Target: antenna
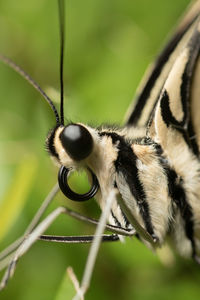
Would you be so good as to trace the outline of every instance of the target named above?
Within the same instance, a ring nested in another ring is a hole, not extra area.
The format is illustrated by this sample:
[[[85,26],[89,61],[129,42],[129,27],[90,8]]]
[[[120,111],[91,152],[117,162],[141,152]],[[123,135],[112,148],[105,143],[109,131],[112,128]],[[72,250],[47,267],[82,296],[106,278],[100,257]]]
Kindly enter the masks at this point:
[[[64,56],[64,41],[65,23],[65,19],[64,14],[65,10],[64,1],[60,0],[58,1],[59,11],[59,18],[60,36],[60,121],[61,125],[64,125],[64,91],[63,74]]]
[[[10,67],[23,77],[25,79],[40,93],[50,106],[55,116],[57,126],[58,125],[60,124],[60,120],[58,112],[55,106],[52,101],[42,89],[32,78],[29,74],[28,74],[21,68],[10,59],[7,57],[1,54],[0,55],[0,60]]]

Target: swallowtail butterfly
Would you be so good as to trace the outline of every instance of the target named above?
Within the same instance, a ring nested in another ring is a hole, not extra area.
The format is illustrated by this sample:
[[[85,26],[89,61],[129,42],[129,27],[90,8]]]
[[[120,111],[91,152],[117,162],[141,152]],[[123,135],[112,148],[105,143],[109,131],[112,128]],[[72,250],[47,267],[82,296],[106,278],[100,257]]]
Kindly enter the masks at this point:
[[[149,70],[148,74],[138,90],[134,101],[127,114],[125,125],[121,127],[102,125],[96,128],[80,123],[64,122],[64,99],[63,76],[64,42],[64,7],[63,2],[59,0],[61,48],[60,58],[60,81],[61,89],[60,112],[59,114],[53,102],[33,79],[17,65],[5,56],[0,54],[0,59],[16,71],[37,89],[49,104],[55,116],[55,125],[48,135],[46,141],[46,147],[51,157],[60,168],[58,178],[59,187],[65,196],[74,201],[86,201],[94,196],[102,211],[107,210],[107,201],[111,197],[107,229],[115,233],[111,235],[101,235],[101,239],[105,241],[115,241],[120,239],[124,236],[135,236],[151,249],[162,247],[168,240],[181,256],[192,258],[200,264],[200,163],[199,159],[200,141],[200,119],[198,114],[200,89],[199,78],[200,66],[199,62],[200,44],[200,1],[195,2],[188,11],[171,38]],[[83,217],[63,207],[59,207],[38,224],[43,208],[24,236],[1,256],[2,263],[8,267],[1,284],[2,289],[13,274],[17,261],[38,238],[51,241],[72,242],[90,242],[94,237],[74,237],[44,236],[43,233],[56,218],[62,213],[68,213],[80,219]],[[68,183],[68,177],[71,171],[78,171],[84,169],[87,173],[92,187],[86,194],[78,194],[71,189]],[[10,260],[5,263],[9,252],[13,254]],[[49,196],[52,201],[57,186]],[[89,223],[96,222],[88,218]]]

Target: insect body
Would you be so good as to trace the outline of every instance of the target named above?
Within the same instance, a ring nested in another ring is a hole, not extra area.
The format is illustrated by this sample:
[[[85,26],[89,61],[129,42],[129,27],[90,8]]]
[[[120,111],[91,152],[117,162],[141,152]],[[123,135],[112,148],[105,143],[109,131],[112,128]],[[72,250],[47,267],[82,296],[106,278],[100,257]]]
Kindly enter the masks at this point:
[[[174,35],[158,58],[143,86],[139,91],[134,108],[129,113],[125,126],[119,128],[103,125],[96,129],[81,123],[64,124],[63,103],[63,43],[61,43],[61,111],[59,115],[52,101],[42,92],[45,98],[50,105],[55,115],[56,123],[55,127],[50,131],[46,141],[47,150],[55,162],[60,166],[59,177],[59,185],[64,194],[75,201],[83,201],[95,196],[102,210],[106,210],[107,200],[113,190],[115,194],[109,217],[109,222],[113,227],[124,230],[124,234],[129,232],[136,233],[137,237],[149,247],[154,248],[162,246],[168,238],[180,254],[187,257],[192,257],[199,263],[200,247],[200,211],[199,200],[200,196],[199,129],[199,97],[200,93],[198,81],[199,67],[200,37],[200,5],[199,0],[185,17]],[[85,169],[89,176],[92,175],[92,189],[84,195],[77,194],[70,189],[67,183],[68,175],[71,171]],[[41,92],[40,87],[17,66],[2,55],[2,60],[16,70]],[[64,211],[63,207],[57,210],[51,220]],[[40,234],[48,227],[48,220]],[[63,41],[63,33],[61,29],[61,41]],[[8,279],[10,275],[6,275],[4,282]],[[110,239],[115,240],[116,236]]]
[[[142,122],[143,106],[138,110],[137,106],[141,105],[139,99],[135,109],[130,116],[127,125],[120,129],[112,129],[104,127],[97,129],[81,124],[70,124],[66,126],[61,125],[52,131],[47,141],[47,147],[51,155],[59,164],[68,168],[86,168],[96,175],[99,185],[99,190],[95,197],[103,210],[109,190],[116,188],[120,199],[116,200],[112,207],[109,219],[110,223],[127,228],[135,228],[143,242],[149,244],[141,230],[141,226],[150,237],[160,246],[164,243],[168,235],[172,238],[174,244],[181,255],[194,257],[198,262],[199,246],[199,229],[200,209],[198,204],[200,193],[199,152],[198,121],[194,121],[193,116],[199,108],[198,99],[198,94],[195,90],[195,72],[197,68],[200,46],[199,20],[196,14],[190,21],[185,24],[175,36],[164,52],[167,63],[162,61],[157,63],[160,68],[161,84],[155,81],[146,101],[146,106],[150,105],[150,117],[146,118],[146,127],[136,127]],[[151,99],[154,88],[158,90],[153,99]],[[147,102],[151,100],[151,105]]]

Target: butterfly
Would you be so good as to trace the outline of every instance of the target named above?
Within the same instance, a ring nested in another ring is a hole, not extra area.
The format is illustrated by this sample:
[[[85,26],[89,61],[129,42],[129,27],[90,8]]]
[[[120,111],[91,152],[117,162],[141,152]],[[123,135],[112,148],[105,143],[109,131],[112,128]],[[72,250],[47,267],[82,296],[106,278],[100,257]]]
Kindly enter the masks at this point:
[[[75,201],[85,201],[95,197],[103,212],[104,222],[99,241],[103,239],[113,241],[120,239],[122,235],[135,236],[150,248],[154,249],[163,246],[168,239],[180,255],[194,258],[199,264],[199,222],[200,216],[198,200],[200,194],[199,187],[199,138],[198,97],[199,93],[198,82],[198,64],[200,44],[199,21],[199,2],[197,2],[183,19],[173,36],[156,60],[149,73],[146,80],[138,91],[136,99],[127,116],[125,126],[120,127],[102,125],[96,128],[80,123],[64,123],[63,60],[64,54],[63,7],[60,8],[61,31],[61,44],[60,77],[61,89],[60,112],[59,114],[53,102],[32,78],[8,58],[4,56],[0,57],[3,61],[18,72],[34,86],[44,97],[49,104],[55,116],[55,127],[47,134],[46,147],[51,157],[60,168],[58,179],[59,186],[64,195]],[[60,207],[55,210],[33,230],[32,228],[29,236],[20,246],[17,254],[11,262],[2,283],[3,287],[13,272],[17,261],[38,237],[50,240],[59,240],[58,236],[48,237],[42,235],[46,228],[62,213],[70,213],[65,207]],[[84,169],[87,173],[92,187],[86,194],[78,194],[71,189],[68,183],[68,176],[73,170],[78,171]],[[116,234],[107,236],[101,235],[107,218],[109,223],[107,228]],[[79,241],[91,241],[90,236],[85,239],[81,237]],[[67,238],[61,237],[63,242]]]

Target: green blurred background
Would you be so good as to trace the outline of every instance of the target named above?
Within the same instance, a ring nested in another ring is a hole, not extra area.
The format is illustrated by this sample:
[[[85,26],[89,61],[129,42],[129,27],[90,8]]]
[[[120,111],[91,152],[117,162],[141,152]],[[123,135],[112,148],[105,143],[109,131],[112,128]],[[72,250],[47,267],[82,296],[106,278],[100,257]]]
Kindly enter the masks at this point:
[[[124,115],[132,99],[139,82],[146,68],[156,55],[187,5],[187,0],[166,1],[162,0],[67,0],[66,5],[66,39],[65,74],[66,105],[65,110],[66,120],[80,121],[95,125],[104,122],[122,123]],[[57,171],[45,151],[44,143],[47,132],[54,124],[54,118],[49,108],[39,95],[27,82],[8,67],[0,63],[0,186],[0,245],[2,249],[22,234],[42,201],[56,181]],[[125,244],[117,243],[102,245],[97,261],[90,289],[85,299],[168,299],[172,297],[178,299],[199,299],[200,289],[200,269],[194,263],[177,257],[174,262],[163,264],[159,258],[134,239],[127,240]],[[39,0],[29,1],[0,0],[0,51],[8,56],[21,66],[57,101],[59,86],[58,69],[59,53],[58,14],[56,1]],[[62,293],[63,280],[67,266],[71,265],[80,280],[89,249],[89,245],[73,245],[51,244],[38,241],[24,257],[20,259],[14,277],[4,291],[0,293],[0,299],[30,300],[34,299],[51,300],[71,299],[71,296]],[[49,229],[48,233],[71,235],[92,233],[94,228],[62,215]],[[48,211],[62,204],[97,218],[100,213],[95,201],[91,200],[83,204],[76,204],[59,194]]]

